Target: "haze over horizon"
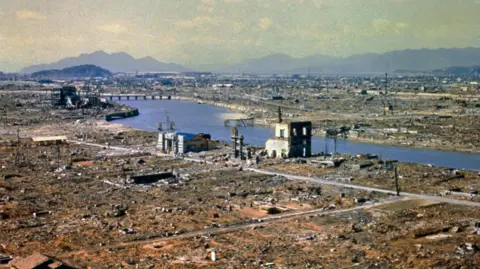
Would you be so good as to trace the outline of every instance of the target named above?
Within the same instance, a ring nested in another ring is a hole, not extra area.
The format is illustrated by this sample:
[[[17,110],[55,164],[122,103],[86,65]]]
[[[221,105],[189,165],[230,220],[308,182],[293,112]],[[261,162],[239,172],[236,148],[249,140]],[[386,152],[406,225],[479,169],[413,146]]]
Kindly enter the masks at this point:
[[[109,52],[126,52],[137,58],[151,56],[163,62],[171,62],[191,67],[213,64],[224,64],[237,63],[248,59],[281,53],[297,58],[318,54],[333,56],[344,56],[367,53],[380,53],[393,50],[428,48],[480,47],[480,37],[477,11],[480,7],[480,0],[426,0],[422,1],[404,0],[253,0],[192,0],[160,1],[148,0],[140,2],[128,0],[109,1],[37,0],[0,1],[0,71],[16,71],[28,65],[54,62],[60,59],[101,50]]]

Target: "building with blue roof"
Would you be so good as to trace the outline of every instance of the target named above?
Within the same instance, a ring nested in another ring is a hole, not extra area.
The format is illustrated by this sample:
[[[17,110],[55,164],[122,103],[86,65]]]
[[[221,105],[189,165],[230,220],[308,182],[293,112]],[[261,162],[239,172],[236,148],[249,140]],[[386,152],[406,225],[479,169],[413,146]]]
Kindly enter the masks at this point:
[[[197,134],[181,132],[160,132],[159,135],[157,146],[158,149],[165,153],[174,154],[183,154],[189,152],[195,152],[208,151],[211,146],[211,136],[208,134],[202,134],[204,133]]]

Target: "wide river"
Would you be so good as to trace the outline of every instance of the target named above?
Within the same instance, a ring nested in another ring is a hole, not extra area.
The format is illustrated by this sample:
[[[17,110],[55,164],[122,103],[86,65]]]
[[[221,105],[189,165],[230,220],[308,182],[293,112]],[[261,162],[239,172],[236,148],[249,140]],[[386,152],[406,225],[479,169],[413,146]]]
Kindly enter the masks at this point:
[[[223,108],[208,105],[176,100],[124,100],[119,102],[139,109],[140,115],[136,117],[118,120],[114,121],[117,123],[143,130],[152,131],[157,131],[159,122],[165,122],[165,117],[167,114],[171,121],[174,121],[177,131],[192,133],[209,133],[214,140],[230,141],[231,127],[225,127],[222,117],[223,114],[231,112]],[[369,153],[376,154],[381,157],[394,159],[398,161],[428,164],[439,166],[443,166],[460,169],[467,169],[480,170],[480,154],[476,154],[457,152],[432,150],[374,144],[357,142],[346,140],[337,140],[337,152],[352,154]],[[273,129],[264,128],[255,126],[256,127],[239,127],[239,133],[245,137],[245,143],[257,146],[264,146],[267,139],[273,135]],[[318,137],[313,137],[312,142],[312,152],[321,152],[325,151],[325,139]],[[329,152],[333,151],[333,143],[329,143]]]

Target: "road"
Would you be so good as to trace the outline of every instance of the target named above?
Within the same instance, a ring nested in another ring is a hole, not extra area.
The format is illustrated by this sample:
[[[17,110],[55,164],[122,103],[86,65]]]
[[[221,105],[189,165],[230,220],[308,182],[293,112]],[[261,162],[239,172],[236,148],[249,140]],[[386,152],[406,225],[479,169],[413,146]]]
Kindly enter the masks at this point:
[[[290,174],[253,168],[245,168],[244,170],[261,174],[274,176],[277,175],[293,180],[299,180],[312,182],[320,184],[353,189],[396,195],[396,191],[377,188],[358,185],[329,180],[325,178],[313,177],[309,177]],[[476,202],[455,199],[438,196],[429,195],[404,192],[400,192],[400,196],[424,199],[447,203],[460,205],[480,207],[480,203]],[[85,145],[105,148],[105,145],[83,142],[70,140],[69,142]],[[213,163],[201,159],[189,158],[182,158],[186,161],[213,164]],[[141,151],[119,147],[110,146],[110,149],[120,150],[130,152],[143,152]],[[171,156],[171,155],[150,151],[153,154],[159,156]]]
[[[256,227],[263,226],[279,221],[287,221],[302,216],[326,216],[368,209],[382,205],[397,202],[401,198],[393,197],[376,204],[369,204],[351,208],[329,211],[322,209],[317,209],[305,211],[300,211],[284,214],[269,216],[252,220],[246,220],[241,222],[225,224],[225,227],[221,227],[202,229],[191,231],[176,235],[167,236],[161,234],[150,236],[146,239],[122,242],[117,243],[110,245],[101,246],[69,252],[61,255],[59,258],[67,258],[76,255],[87,253],[97,252],[106,249],[112,250],[132,246],[139,245],[154,244],[175,239],[175,240],[191,238],[201,236],[207,236],[228,233],[246,229],[252,229]],[[246,168],[243,170],[267,175],[278,176],[282,176],[291,180],[298,180],[339,187],[376,192],[395,195],[395,191],[350,184],[329,180],[322,178],[301,176],[253,168]],[[480,207],[480,203],[473,202],[442,197],[404,192],[400,192],[401,196],[424,199],[453,204]],[[109,146],[110,149],[134,153],[139,152],[145,152],[145,151],[113,146]],[[104,148],[106,145],[77,141],[69,141],[70,143]],[[183,158],[183,160],[192,162],[211,163],[200,159],[190,158]],[[154,155],[171,157],[171,155],[164,154],[153,151],[149,151]]]
[[[294,180],[299,180],[312,182],[320,184],[360,190],[383,193],[387,194],[396,195],[396,191],[370,187],[339,182],[323,179],[325,178],[312,177],[308,177],[276,172],[266,170],[251,168],[246,168],[245,170],[258,173],[269,175],[276,175],[285,177]],[[454,199],[444,197],[428,195],[412,193],[404,192],[400,192],[400,196],[424,199],[447,203],[454,204],[470,206],[480,207],[480,203],[476,202]]]
[[[240,230],[251,229],[268,225],[277,221],[287,221],[302,216],[321,216],[319,217],[334,215],[368,209],[387,204],[398,202],[398,199],[391,199],[378,203],[359,206],[351,208],[328,211],[321,209],[316,209],[271,216],[234,223],[229,223],[224,227],[201,229],[187,232],[177,235],[166,236],[163,234],[150,236],[148,239],[122,242],[110,245],[107,245],[74,251],[63,254],[57,258],[64,258],[86,253],[97,252],[106,249],[110,250],[123,248],[131,246],[139,245],[154,244],[171,240],[178,240],[201,236],[208,236],[235,232]]]

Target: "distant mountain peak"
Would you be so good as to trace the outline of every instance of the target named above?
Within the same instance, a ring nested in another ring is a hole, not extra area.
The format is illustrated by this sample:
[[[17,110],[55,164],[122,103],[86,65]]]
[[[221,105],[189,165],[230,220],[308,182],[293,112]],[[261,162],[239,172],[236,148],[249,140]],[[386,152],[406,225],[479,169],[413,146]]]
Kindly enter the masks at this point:
[[[79,55],[79,57],[84,56],[103,56],[110,55],[106,52],[101,50],[97,50],[99,51],[96,51],[92,53],[83,53]]]
[[[156,61],[156,59],[150,56],[146,56],[146,57],[141,58],[138,60],[143,60]]]
[[[251,60],[268,59],[294,59],[291,56],[283,53],[276,53],[274,54],[268,55],[261,57],[260,57],[256,59],[249,59]]]
[[[139,71],[162,72],[180,72],[189,71],[189,70],[180,65],[160,62],[152,57],[145,57],[141,59],[136,59],[128,53],[122,52],[110,53],[100,50],[89,54],[87,53],[83,53],[76,57],[71,57],[62,59],[54,63],[35,65],[25,68],[20,71],[22,73],[32,73],[44,70],[56,70],[74,66],[89,65],[93,65],[110,70],[113,72],[132,72]]]

